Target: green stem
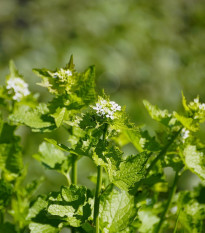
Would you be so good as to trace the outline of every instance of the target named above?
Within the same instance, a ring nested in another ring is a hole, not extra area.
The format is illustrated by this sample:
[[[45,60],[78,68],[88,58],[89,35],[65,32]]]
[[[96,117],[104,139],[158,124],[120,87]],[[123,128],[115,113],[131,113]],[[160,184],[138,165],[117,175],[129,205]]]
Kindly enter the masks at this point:
[[[3,211],[0,211],[0,224],[3,224],[4,220],[4,215]]]
[[[179,209],[176,221],[174,229],[174,232],[172,233],[176,233],[177,231],[178,224],[180,212],[181,212],[181,206],[180,209]]]
[[[94,223],[96,227],[96,229],[95,233],[99,233],[99,213],[100,197],[101,188],[102,180],[102,168],[101,166],[97,166],[97,182],[95,195],[94,212]]]
[[[146,175],[146,177],[158,161],[159,160],[167,153],[167,151],[177,137],[180,133],[182,129],[182,127],[180,130],[175,133],[165,146],[157,156],[151,163],[147,170]]]
[[[178,173],[176,172],[173,184],[171,188],[168,200],[166,204],[163,212],[161,216],[161,218],[158,225],[157,226],[154,232],[156,233],[160,233],[164,220],[169,209],[171,204],[171,202],[176,191],[177,185],[177,184],[179,177]]]
[[[77,155],[73,154],[72,155],[72,165],[71,176],[71,180],[72,184],[78,185],[77,184]],[[73,227],[72,229],[71,227],[71,232],[74,233],[76,233],[76,229]]]
[[[74,153],[72,156],[72,163],[71,178],[72,184],[75,184],[76,186],[77,182],[77,157]]]
[[[99,233],[100,232],[99,225],[99,212],[100,202],[100,198],[102,182],[102,176],[103,168],[101,166],[97,166],[97,180],[95,196],[94,207],[94,215],[93,220],[94,218],[94,224],[96,228],[95,229],[95,233]],[[106,135],[108,127],[108,125],[106,122],[105,127],[103,133],[103,141],[107,140],[106,139]]]

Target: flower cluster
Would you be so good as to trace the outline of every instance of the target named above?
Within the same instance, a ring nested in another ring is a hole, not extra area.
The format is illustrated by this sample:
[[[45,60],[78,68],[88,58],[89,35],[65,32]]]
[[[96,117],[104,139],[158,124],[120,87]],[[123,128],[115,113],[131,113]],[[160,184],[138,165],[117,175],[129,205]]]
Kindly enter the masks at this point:
[[[121,111],[121,106],[120,106],[116,103],[113,101],[108,101],[102,98],[100,98],[96,104],[96,106],[91,106],[95,111],[96,109],[97,114],[100,116],[104,116],[113,120],[115,117],[114,115],[116,111]]]
[[[69,76],[67,77],[72,76],[72,71],[68,70],[70,69],[65,70],[61,68],[57,73],[56,71],[53,75],[53,79],[54,78],[60,77],[58,78],[63,79],[66,77],[64,76]]]
[[[14,92],[13,99],[14,100],[15,100],[19,102],[22,98],[30,94],[30,91],[28,89],[28,84],[23,80],[20,78],[11,78],[7,80],[7,84],[6,89],[10,90],[8,92],[9,94],[13,94]]]
[[[205,103],[201,103],[199,102],[199,98],[197,98],[199,97],[195,98],[193,102],[190,102],[189,107],[194,110],[197,111],[195,110],[200,110],[205,111]]]
[[[190,131],[184,128],[183,128],[181,132],[182,142],[184,143],[187,138],[189,137]]]
[[[205,103],[201,103],[203,104],[199,103],[199,98],[195,98],[194,101],[194,103],[198,104],[198,108],[201,110],[205,110]]]

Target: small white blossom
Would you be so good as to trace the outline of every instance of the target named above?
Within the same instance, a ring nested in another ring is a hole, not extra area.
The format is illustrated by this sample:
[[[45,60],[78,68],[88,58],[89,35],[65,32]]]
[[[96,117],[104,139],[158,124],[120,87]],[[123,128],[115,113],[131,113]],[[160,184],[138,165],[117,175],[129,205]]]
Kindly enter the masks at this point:
[[[188,137],[189,137],[190,131],[185,129],[186,128],[183,128],[181,134],[183,144]]]
[[[171,208],[170,211],[172,214],[176,214],[178,208],[179,207],[175,206]]]
[[[120,106],[116,103],[114,101],[110,101],[110,102],[106,100],[101,98],[101,100],[100,98],[96,104],[96,106],[91,106],[95,111],[96,109],[97,114],[100,116],[104,116],[113,120],[114,118],[115,120],[115,116],[114,116],[116,111],[121,111],[121,106]]]
[[[70,70],[66,70],[65,73],[66,75],[71,76],[72,76],[72,72]]]
[[[65,70],[61,68],[58,72],[53,73],[53,78],[55,78],[59,77],[60,79],[64,79],[66,75],[67,76],[72,76],[72,71],[68,70],[70,69]]]
[[[30,91],[28,89],[28,85],[25,81],[20,78],[10,78],[7,82],[6,90],[7,89],[9,90],[8,93],[11,94],[14,92],[13,99],[17,101],[19,101],[25,96],[29,95],[30,93]]]
[[[199,103],[199,99],[197,98],[195,98],[194,101],[194,103]]]
[[[203,103],[204,104],[199,104],[199,109],[201,110],[205,110],[205,104]]]

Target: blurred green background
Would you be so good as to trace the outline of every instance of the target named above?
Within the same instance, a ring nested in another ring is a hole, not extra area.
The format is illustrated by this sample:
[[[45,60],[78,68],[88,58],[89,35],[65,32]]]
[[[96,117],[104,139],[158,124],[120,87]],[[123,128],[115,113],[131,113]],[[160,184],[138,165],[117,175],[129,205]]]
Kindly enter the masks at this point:
[[[32,72],[32,68],[40,68],[44,67],[52,69],[64,66],[68,61],[71,54],[73,54],[77,70],[82,71],[90,65],[96,64],[98,90],[104,88],[111,97],[120,104],[126,106],[131,119],[138,124],[152,124],[142,104],[142,99],[148,99],[151,103],[156,104],[163,108],[167,108],[171,111],[176,110],[181,110],[181,90],[190,101],[199,94],[203,103],[205,99],[205,4],[204,0],[174,0],[170,1],[160,0],[152,0],[146,1],[138,0],[44,0],[0,0],[0,70],[1,78],[0,83],[4,84],[5,76],[8,72],[8,63],[10,59],[14,60],[18,68],[29,84],[32,91],[41,93],[40,101],[48,100],[47,91],[34,84],[40,80]],[[24,161],[29,161],[30,155],[37,151],[38,145],[46,135],[33,134],[30,138],[30,130],[21,127],[18,133],[25,135],[22,142],[27,156]],[[83,177],[90,171],[94,171],[92,166],[84,169],[87,160],[83,160],[79,165],[81,169],[81,182],[86,182]],[[37,176],[43,172],[38,163],[32,160],[32,164],[28,168]],[[51,172],[45,171],[52,188],[58,181],[59,177]],[[61,131],[56,133],[59,140],[65,140],[65,136]]]

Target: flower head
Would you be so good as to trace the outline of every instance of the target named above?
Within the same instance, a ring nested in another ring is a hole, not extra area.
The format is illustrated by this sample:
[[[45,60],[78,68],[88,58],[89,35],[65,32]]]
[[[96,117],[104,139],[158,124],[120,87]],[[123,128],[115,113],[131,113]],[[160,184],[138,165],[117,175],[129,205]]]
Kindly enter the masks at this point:
[[[116,102],[112,101],[108,101],[102,98],[99,98],[98,103],[97,101],[96,106],[91,106],[95,111],[96,109],[97,115],[102,116],[104,116],[113,120],[114,118],[115,120],[115,112],[117,111],[121,111],[121,106],[119,106]]]
[[[69,77],[72,76],[72,71],[68,69],[66,70],[61,68],[58,72],[53,73],[53,78],[57,78],[58,77],[63,80],[64,80],[65,77]]]
[[[14,93],[13,98],[13,100],[15,100],[19,102],[22,98],[30,94],[30,91],[28,89],[28,85],[25,81],[20,78],[16,77],[18,78],[11,78],[7,80],[7,84],[6,89],[10,90],[7,92],[10,94]]]

